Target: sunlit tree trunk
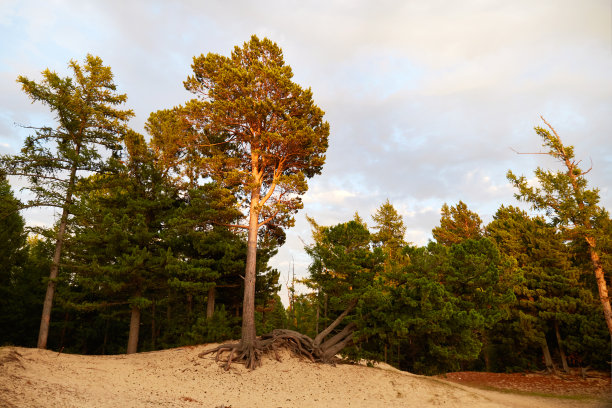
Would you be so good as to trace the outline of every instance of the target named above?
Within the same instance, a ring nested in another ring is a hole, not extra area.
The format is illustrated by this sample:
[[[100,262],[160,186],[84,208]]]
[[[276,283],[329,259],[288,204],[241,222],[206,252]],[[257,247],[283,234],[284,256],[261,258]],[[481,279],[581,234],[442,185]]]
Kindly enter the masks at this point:
[[[260,193],[258,188],[251,190],[251,200],[249,222],[247,248],[247,255],[244,282],[244,292],[242,322],[242,332],[241,343],[243,350],[254,347],[256,338],[256,330],[254,317],[255,305],[256,256],[257,254],[257,238],[259,218],[259,211],[258,206]]]

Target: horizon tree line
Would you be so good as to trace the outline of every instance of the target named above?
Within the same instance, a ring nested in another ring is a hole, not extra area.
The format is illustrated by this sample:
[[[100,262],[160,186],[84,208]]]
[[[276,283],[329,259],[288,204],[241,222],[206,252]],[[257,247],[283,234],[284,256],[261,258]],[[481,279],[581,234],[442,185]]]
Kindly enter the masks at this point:
[[[32,346],[33,310],[42,307],[36,347],[46,348],[53,327],[52,346],[88,353],[128,352],[204,342],[241,338],[240,342],[223,344],[202,354],[226,354],[226,369],[235,360],[252,369],[259,365],[261,353],[282,344],[299,350],[315,361],[334,361],[336,354],[390,362],[400,368],[427,373],[470,367],[497,370],[543,366],[556,371],[555,358],[566,371],[571,364],[603,367],[612,332],[612,314],[607,288],[612,243],[609,213],[599,206],[599,190],[587,188],[586,174],[552,126],[542,118],[547,128],[535,127],[548,153],[565,168],[557,172],[535,169],[539,187],[530,186],[524,176],[507,175],[518,191],[516,196],[547,216],[532,216],[512,206],[501,206],[488,226],[462,202],[442,207],[440,225],[431,230],[434,240],[422,248],[406,243],[403,220],[388,199],[373,215],[372,232],[357,213],[351,221],[323,227],[310,218],[314,243],[305,249],[313,260],[305,283],[312,292],[297,296],[286,311],[277,295],[279,272],[266,265],[285,240],[285,229],[292,226],[309,178],[322,172],[330,128],[312,99],[312,92],[292,82],[292,73],[276,43],[254,36],[227,57],[211,53],[194,58],[193,73],[183,84],[195,97],[183,105],[151,113],[145,127],[150,141],[127,126],[134,112],[122,108],[128,98],[116,90],[111,69],[89,54],[83,64],[70,61],[71,77],[62,78],[47,68],[40,83],[20,76],[17,80],[32,101],[44,103],[55,115],[56,125],[34,128],[19,154],[0,156],[0,221],[4,237],[1,252],[2,323],[11,328],[0,341]],[[61,211],[54,228],[38,229],[29,238],[20,209],[50,205]],[[14,197],[6,176],[25,177],[32,199],[24,204]]]

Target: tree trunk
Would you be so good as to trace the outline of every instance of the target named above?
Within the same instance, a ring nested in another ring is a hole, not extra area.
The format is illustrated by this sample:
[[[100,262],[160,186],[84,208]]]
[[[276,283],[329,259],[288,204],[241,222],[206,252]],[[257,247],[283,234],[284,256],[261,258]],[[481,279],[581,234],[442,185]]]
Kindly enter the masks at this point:
[[[130,328],[128,342],[127,350],[127,354],[137,353],[139,332],[140,320],[140,310],[137,306],[133,306],[131,312]]]
[[[608,291],[603,269],[599,255],[595,249],[595,238],[586,236],[585,239],[589,246],[590,257],[594,268],[594,271],[598,288],[599,296],[601,302],[605,320],[611,337],[612,339],[612,311]]]
[[[215,286],[211,286],[208,290],[206,316],[207,320],[210,320],[213,316],[215,308]]]
[[[243,305],[241,345],[243,350],[251,349],[255,346],[256,338],[255,315],[255,290],[256,270],[257,238],[259,218],[259,186],[251,191],[251,201],[249,217],[246,266],[244,280],[244,292]]]
[[[328,295],[326,292],[324,295],[324,318],[327,319],[328,313]]]
[[[152,309],[151,330],[151,350],[155,350],[156,336],[156,303],[154,300],[152,303]]]
[[[106,354],[106,348],[108,341],[109,322],[110,319],[107,318],[105,324],[105,331],[102,348],[101,354],[104,355]]]
[[[561,358],[563,369],[566,373],[569,373],[569,368],[563,346],[563,344],[559,328],[559,326],[558,322],[555,318],[554,323],[555,331],[558,344],[559,353]]]
[[[61,255],[69,212],[67,206],[63,209],[58,232],[56,236],[56,243],[52,263],[50,270],[50,274],[44,301],[38,340],[37,347],[41,349],[46,349],[49,331],[50,321],[53,301],[56,284],[56,279],[58,275]]]
[[[543,355],[546,367],[546,370],[550,372],[556,372],[554,365],[547,342],[547,341],[544,337],[544,339],[541,346],[542,346]]]
[[[485,368],[486,372],[491,372],[490,349],[488,337],[486,333],[483,336],[483,355],[485,363]]]
[[[401,353],[400,351],[401,341],[398,340],[397,351],[397,368],[400,369],[401,369]]]
[[[357,299],[355,299],[350,302],[348,306],[335,320],[335,321],[330,324],[327,328],[317,335],[313,341],[314,348],[319,347],[324,340],[342,321],[355,307],[357,304]]]
[[[56,284],[56,279],[58,275],[62,249],[69,213],[69,207],[72,202],[72,195],[76,178],[77,166],[75,162],[72,166],[67,188],[66,193],[66,197],[59,226],[58,232],[56,236],[56,243],[50,271],[50,276],[44,301],[38,340],[37,347],[42,349],[46,349],[49,331],[50,321],[53,301]],[[79,157],[81,147],[79,143],[75,147],[76,156]]]
[[[315,333],[318,333],[319,331],[319,324],[320,310],[320,306],[318,300],[317,302],[316,314],[315,329]]]
[[[387,363],[388,363],[387,352],[387,344],[385,341],[384,348],[384,362]]]

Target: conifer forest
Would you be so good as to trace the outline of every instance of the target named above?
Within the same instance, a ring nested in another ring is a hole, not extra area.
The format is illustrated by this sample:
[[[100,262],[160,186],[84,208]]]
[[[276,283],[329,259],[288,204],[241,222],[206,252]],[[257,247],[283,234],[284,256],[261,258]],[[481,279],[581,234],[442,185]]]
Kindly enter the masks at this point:
[[[281,247],[298,211],[308,212],[303,198],[312,177],[325,177],[326,150],[334,132],[310,90],[293,82],[293,73],[277,43],[254,36],[227,56],[211,53],[194,56],[191,73],[181,85],[193,96],[183,104],[150,113],[142,135],[130,128],[129,97],[117,86],[111,69],[96,55],[68,62],[71,75],[63,78],[49,68],[35,78],[21,76],[16,79],[33,104],[44,106],[55,119],[43,127],[24,126],[30,132],[18,155],[0,155],[0,344],[44,348],[68,353],[91,354],[133,353],[206,343],[221,344],[210,351],[229,363],[237,362],[256,369],[263,354],[282,344],[315,361],[330,362],[337,358],[385,362],[402,370],[428,375],[461,370],[501,372],[567,370],[578,367],[609,371],[612,327],[609,293],[612,258],[612,220],[601,204],[598,187],[589,185],[589,169],[563,140],[563,129],[542,117],[532,133],[555,164],[553,168],[535,168],[531,174],[506,173],[517,200],[502,204],[488,224],[460,198],[443,205],[429,244],[419,246],[405,240],[407,224],[389,199],[370,214],[342,214],[332,226],[308,217],[312,234],[304,249],[310,258],[307,278],[289,281],[289,304],[281,302],[281,272],[268,264]],[[35,207],[54,207],[56,216],[46,227],[27,225],[21,210]]]

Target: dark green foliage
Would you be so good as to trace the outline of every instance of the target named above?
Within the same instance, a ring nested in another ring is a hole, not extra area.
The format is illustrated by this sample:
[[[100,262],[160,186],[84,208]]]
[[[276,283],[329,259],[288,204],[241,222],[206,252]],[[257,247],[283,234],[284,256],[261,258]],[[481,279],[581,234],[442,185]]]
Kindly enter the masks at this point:
[[[504,316],[505,311],[514,298],[500,279],[505,266],[498,251],[489,240],[467,240],[450,248],[439,244],[431,243],[425,248],[411,248],[406,251],[411,261],[397,279],[399,284],[392,290],[394,302],[391,307],[396,311],[391,327],[403,340],[405,355],[400,360],[400,367],[418,372],[429,373],[457,370],[465,363],[476,360],[480,354],[483,346],[483,337],[487,330]]]
[[[45,258],[47,247],[44,242],[34,238],[27,242],[27,235],[23,218],[19,213],[20,204],[14,197],[8,182],[4,176],[0,175],[0,328],[0,345],[9,344],[36,346],[35,342],[44,292],[44,277],[47,273],[49,265]]]
[[[262,305],[256,307],[255,319],[256,319],[257,332],[262,333],[268,333],[276,329],[284,329],[288,327],[287,317],[285,309],[280,298],[277,294],[269,297]],[[261,294],[269,294],[274,292],[269,291],[265,292],[260,291]]]
[[[606,347],[605,337],[600,337],[605,327],[602,322],[595,324],[594,313],[597,309],[597,301],[594,295],[594,282],[582,282],[580,271],[572,261],[570,248],[565,244],[562,236],[541,217],[531,218],[524,212],[513,207],[502,206],[495,215],[494,219],[487,227],[487,235],[495,241],[501,252],[516,260],[516,274],[525,278],[515,284],[514,291],[519,302],[511,308],[511,317],[497,325],[493,334],[498,357],[497,364],[498,370],[504,367],[525,368],[542,368],[542,346],[546,345],[560,355],[562,349],[574,364],[587,364],[602,367],[606,360],[600,349],[590,347],[596,344]],[[562,341],[560,346],[555,329],[558,328]]]
[[[1,287],[5,287],[10,284],[14,273],[14,269],[23,265],[27,253],[26,242],[27,235],[25,231],[25,222],[23,218],[19,213],[20,204],[14,197],[9,184],[5,176],[0,173],[0,283]]]
[[[118,174],[92,178],[86,182],[96,186],[89,195],[82,195],[74,220],[74,235],[67,248],[70,252],[70,270],[75,278],[72,284],[81,290],[70,292],[71,299],[66,299],[67,304],[77,310],[103,310],[112,304],[143,310],[151,306],[150,294],[162,288],[167,280],[166,268],[176,261],[165,239],[167,219],[177,204],[176,198],[155,167],[150,153],[142,136],[132,132],[126,138],[128,157],[125,165]]]
[[[174,343],[178,345],[191,344],[214,343],[230,339],[234,339],[240,337],[240,318],[231,315],[222,304],[215,312],[211,319],[207,319],[206,316],[200,316],[187,333],[183,337],[183,343]]]
[[[310,307],[318,307],[322,328],[337,316],[352,299],[358,300],[354,313],[347,318],[347,325],[354,321],[357,326],[355,346],[344,351],[353,358],[384,359],[402,368],[418,372],[432,373],[460,368],[462,363],[476,360],[481,352],[485,333],[497,322],[508,315],[508,306],[515,300],[510,286],[505,280],[508,261],[502,257],[493,243],[487,239],[469,240],[450,246],[432,243],[426,248],[409,248],[401,257],[396,254],[396,260],[403,260],[392,267],[384,267],[392,254],[376,244],[380,235],[371,235],[362,223],[354,221],[330,227],[321,227],[311,220],[315,245],[305,248],[313,259],[308,284],[319,292]]]
[[[20,250],[20,255],[10,268],[1,269],[3,282],[0,286],[0,333],[0,345],[10,344],[31,347],[35,347],[40,321],[40,317],[50,262],[52,249],[47,242],[32,237]]]

